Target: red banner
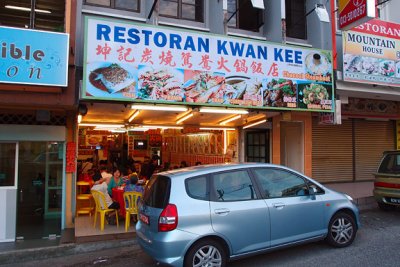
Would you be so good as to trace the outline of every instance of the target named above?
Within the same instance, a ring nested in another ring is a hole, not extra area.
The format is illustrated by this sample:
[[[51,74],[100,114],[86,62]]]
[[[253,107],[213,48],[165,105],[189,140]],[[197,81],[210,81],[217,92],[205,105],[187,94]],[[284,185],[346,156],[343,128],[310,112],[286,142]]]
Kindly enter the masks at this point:
[[[74,142],[67,142],[66,149],[66,172],[69,173],[75,173],[76,171],[76,143]]]

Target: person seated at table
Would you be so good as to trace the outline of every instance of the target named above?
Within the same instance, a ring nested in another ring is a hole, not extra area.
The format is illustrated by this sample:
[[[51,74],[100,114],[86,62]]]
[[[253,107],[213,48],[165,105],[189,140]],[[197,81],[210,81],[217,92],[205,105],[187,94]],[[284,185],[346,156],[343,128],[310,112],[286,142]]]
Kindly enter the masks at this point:
[[[124,189],[125,192],[138,192],[143,194],[144,190],[143,186],[139,185],[138,182],[138,177],[136,176],[131,176],[129,182],[128,180],[127,184]]]
[[[112,175],[111,172],[110,174],[108,169],[107,166],[102,166],[101,168],[100,166],[100,171],[102,178],[109,179],[113,176]]]
[[[113,170],[113,175],[110,180],[110,182],[108,185],[108,192],[111,197],[112,195],[112,190],[113,188],[122,186],[124,183],[124,182],[121,176],[121,172],[120,168],[116,167]]]
[[[104,194],[106,203],[109,209],[117,209],[117,211],[120,207],[120,205],[118,202],[114,202],[108,193],[108,185],[111,180],[112,179],[106,179],[102,178],[100,172],[96,172],[93,177],[94,183],[93,187],[90,189],[102,192]],[[115,212],[110,212],[107,217],[107,222],[108,220],[109,224],[114,224],[110,222],[115,218]]]

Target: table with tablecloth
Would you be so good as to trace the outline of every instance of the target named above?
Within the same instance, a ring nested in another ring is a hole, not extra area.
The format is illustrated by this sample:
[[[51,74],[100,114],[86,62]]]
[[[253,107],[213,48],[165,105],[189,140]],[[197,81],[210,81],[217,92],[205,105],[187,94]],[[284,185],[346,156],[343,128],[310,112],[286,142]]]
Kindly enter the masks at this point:
[[[125,207],[125,203],[123,195],[125,190],[117,187],[112,189],[112,199],[120,204],[120,208],[119,212],[120,216],[125,217],[125,211],[126,213]]]

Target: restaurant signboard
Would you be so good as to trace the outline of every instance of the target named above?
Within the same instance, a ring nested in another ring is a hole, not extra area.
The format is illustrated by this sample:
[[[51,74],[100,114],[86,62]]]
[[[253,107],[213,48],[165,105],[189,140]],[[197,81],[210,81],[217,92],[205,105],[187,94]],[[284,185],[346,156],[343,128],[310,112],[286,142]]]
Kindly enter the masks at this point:
[[[344,30],[348,30],[365,22],[371,19],[375,18],[375,0],[338,0],[339,25],[339,29]]]
[[[375,19],[354,28],[350,31],[343,31],[343,79],[347,81],[394,86],[400,87],[400,24],[396,24]]]
[[[136,102],[164,103],[254,108],[267,109],[304,110],[334,112],[334,91],[332,79],[332,63],[331,52],[322,50],[276,44],[260,41],[216,35],[170,28],[87,16],[85,20],[85,47],[83,84],[81,94],[81,99],[114,100]]]
[[[0,27],[0,83],[9,83],[37,85],[56,86],[67,86],[68,78],[68,60],[69,34],[24,29],[20,29],[7,27]]]

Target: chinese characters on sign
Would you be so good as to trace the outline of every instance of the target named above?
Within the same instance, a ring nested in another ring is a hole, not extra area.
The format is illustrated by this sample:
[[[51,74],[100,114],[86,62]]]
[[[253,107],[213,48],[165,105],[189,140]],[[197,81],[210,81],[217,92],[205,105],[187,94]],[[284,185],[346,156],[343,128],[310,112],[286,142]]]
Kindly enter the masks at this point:
[[[66,172],[68,173],[72,173],[76,172],[76,143],[74,142],[68,142],[66,146]]]
[[[265,42],[192,32],[177,31],[167,27],[155,27],[150,25],[111,21],[86,17],[86,24],[84,83],[82,89],[82,98],[115,100],[189,103],[205,105],[210,104],[219,104],[225,106],[256,107],[260,108],[310,110],[332,112],[334,97],[332,75],[331,52],[269,43]]]

